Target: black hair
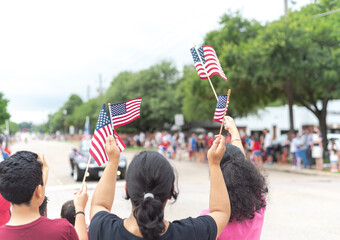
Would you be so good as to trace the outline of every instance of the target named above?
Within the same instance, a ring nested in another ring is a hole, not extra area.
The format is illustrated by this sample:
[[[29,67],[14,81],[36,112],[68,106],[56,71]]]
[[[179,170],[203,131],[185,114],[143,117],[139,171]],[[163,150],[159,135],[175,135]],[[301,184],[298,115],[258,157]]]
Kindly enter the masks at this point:
[[[14,204],[23,204],[30,205],[30,201],[37,186],[39,185],[43,185],[42,172],[42,163],[38,159],[38,154],[28,151],[19,151],[4,161],[0,162],[0,192],[5,199],[10,202]]]
[[[64,218],[70,223],[74,226],[75,222],[75,210],[74,201],[72,200],[70,200],[66,202],[62,205],[61,212],[61,218]]]
[[[143,151],[134,157],[128,168],[126,181],[127,191],[127,199],[131,199],[134,209],[133,213],[144,239],[149,240],[156,239],[165,231],[164,216],[164,204],[167,199],[172,198],[176,201],[178,193],[175,189],[175,175],[174,170],[166,158],[157,152],[149,151]],[[147,193],[151,193],[154,197],[143,197]]]
[[[246,160],[244,155],[238,147],[226,143],[226,150],[220,164],[223,175],[228,191],[231,207],[231,211],[230,222],[235,220],[240,222],[249,219],[253,219],[255,215],[255,212],[259,212],[262,208],[266,207],[266,202],[265,198],[268,191],[266,180],[264,176],[259,171],[252,162]]]
[[[47,214],[47,208],[48,198],[45,196],[43,203],[39,206],[39,212],[41,216],[45,216],[46,218]]]

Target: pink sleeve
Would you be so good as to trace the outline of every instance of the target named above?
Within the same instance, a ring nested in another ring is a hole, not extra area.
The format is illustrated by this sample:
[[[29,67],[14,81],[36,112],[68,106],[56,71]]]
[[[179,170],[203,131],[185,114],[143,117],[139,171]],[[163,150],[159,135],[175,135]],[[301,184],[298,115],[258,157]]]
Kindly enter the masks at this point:
[[[210,213],[209,209],[207,209],[203,210],[200,214],[200,216],[206,215]]]

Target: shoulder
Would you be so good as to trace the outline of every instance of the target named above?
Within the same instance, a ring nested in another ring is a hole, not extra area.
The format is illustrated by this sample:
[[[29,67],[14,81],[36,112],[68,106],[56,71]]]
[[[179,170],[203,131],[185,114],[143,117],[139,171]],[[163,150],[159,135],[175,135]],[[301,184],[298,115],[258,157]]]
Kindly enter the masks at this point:
[[[92,219],[91,222],[91,226],[94,222],[96,224],[106,222],[116,222],[122,219],[117,216],[117,215],[110,213],[106,211],[101,211],[97,213],[96,213]]]
[[[180,234],[177,239],[216,239],[217,235],[217,226],[214,220],[211,216],[207,215],[203,215],[205,216],[200,216],[196,218],[191,218],[191,217],[184,219],[175,221],[171,223],[174,236],[176,236],[176,233]]]
[[[96,213],[90,222],[89,231],[90,238],[97,239],[101,239],[100,236],[105,236],[106,231],[113,231],[115,227],[116,229],[121,228],[123,219],[120,218],[116,215],[105,211],[101,211],[97,213]]]
[[[50,232],[51,231],[52,231],[56,233],[63,233],[63,235],[70,236],[77,236],[77,234],[75,230],[73,225],[69,223],[66,219],[62,218],[54,219],[50,219],[43,217],[41,217],[41,223],[39,223],[45,227],[43,228],[48,228]],[[78,239],[78,238],[79,237],[75,238]]]

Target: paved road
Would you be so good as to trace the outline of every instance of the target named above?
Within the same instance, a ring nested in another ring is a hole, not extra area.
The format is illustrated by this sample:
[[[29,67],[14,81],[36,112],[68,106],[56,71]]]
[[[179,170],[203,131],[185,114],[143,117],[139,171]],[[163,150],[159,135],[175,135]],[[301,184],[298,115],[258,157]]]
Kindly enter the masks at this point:
[[[339,239],[340,233],[340,177],[312,176],[270,171],[267,173],[270,193],[267,200],[268,204],[261,239],[265,240],[286,239],[295,240],[308,239]],[[13,152],[20,150],[29,150],[44,153],[50,166],[50,171],[46,194],[50,200],[48,206],[48,217],[53,218],[59,217],[61,205],[73,197],[73,192],[79,188],[80,184],[74,182],[70,174],[68,155],[72,148],[78,145],[70,143],[49,141],[33,141],[28,143],[18,143],[12,146]],[[165,216],[170,220],[199,215],[200,211],[208,207],[209,189],[209,183],[208,168],[206,164],[193,163],[185,161],[179,162],[172,162],[178,173],[179,179],[178,185],[180,192],[179,197],[176,203],[167,205]],[[112,211],[123,217],[127,217],[131,210],[130,202],[125,200],[124,186],[125,181],[118,181],[116,190],[115,201]],[[96,181],[88,181],[90,200],[96,185]],[[136,152],[124,152],[130,162]],[[88,207],[86,211],[88,217]]]

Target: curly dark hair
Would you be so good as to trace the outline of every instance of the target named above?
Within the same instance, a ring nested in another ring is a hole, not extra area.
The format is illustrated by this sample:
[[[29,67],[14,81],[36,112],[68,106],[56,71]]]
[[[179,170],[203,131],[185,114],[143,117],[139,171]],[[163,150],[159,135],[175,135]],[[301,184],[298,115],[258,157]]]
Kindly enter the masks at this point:
[[[259,212],[262,208],[266,207],[266,202],[265,198],[268,191],[266,180],[264,176],[259,171],[252,162],[246,160],[244,155],[238,147],[226,143],[226,150],[220,164],[224,179],[228,190],[231,207],[230,223],[235,220],[240,222],[249,219],[253,219],[255,215],[255,212]]]

